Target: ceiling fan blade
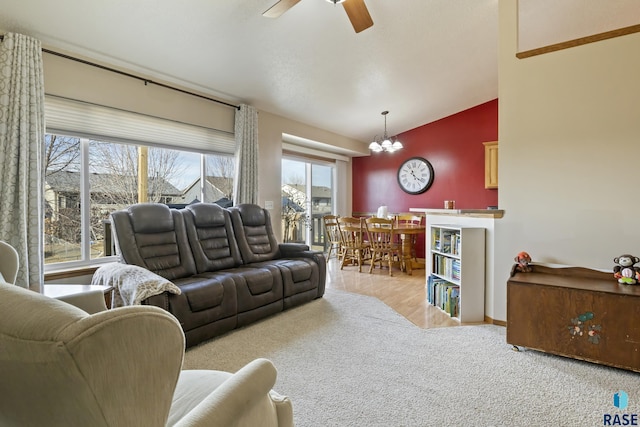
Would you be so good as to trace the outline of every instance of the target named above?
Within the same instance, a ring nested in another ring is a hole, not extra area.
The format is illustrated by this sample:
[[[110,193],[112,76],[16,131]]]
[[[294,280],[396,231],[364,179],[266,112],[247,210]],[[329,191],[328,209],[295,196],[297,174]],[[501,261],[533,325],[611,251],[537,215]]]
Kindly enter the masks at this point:
[[[280,0],[263,13],[264,17],[272,18],[276,18],[280,16],[300,1],[301,0]]]
[[[358,33],[372,26],[373,26],[373,21],[363,0],[347,0],[342,4],[349,18],[356,33]]]

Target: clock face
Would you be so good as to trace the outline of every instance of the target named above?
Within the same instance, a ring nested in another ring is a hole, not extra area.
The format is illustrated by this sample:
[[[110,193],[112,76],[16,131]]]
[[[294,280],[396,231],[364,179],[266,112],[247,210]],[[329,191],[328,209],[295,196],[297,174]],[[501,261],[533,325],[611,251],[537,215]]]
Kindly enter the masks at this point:
[[[415,157],[409,159],[402,163],[398,170],[397,177],[398,183],[403,190],[410,194],[419,194],[425,192],[431,185],[434,178],[434,171],[432,165],[426,159],[419,157]]]

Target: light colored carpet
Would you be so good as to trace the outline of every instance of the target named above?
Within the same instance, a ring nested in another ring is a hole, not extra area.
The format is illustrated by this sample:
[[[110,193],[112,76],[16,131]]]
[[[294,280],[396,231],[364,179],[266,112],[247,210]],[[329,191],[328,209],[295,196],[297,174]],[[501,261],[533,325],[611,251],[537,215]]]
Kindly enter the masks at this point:
[[[530,350],[515,352],[506,343],[505,328],[492,325],[451,327],[425,330],[419,328],[375,298],[330,289],[323,298],[204,343],[188,350],[185,357],[184,369],[219,369],[233,372],[256,357],[265,357],[273,361],[278,370],[278,379],[274,389],[290,397],[293,403],[296,426],[601,426],[604,414],[640,413],[640,374],[545,354]],[[620,389],[629,394],[629,406],[624,412],[613,407],[613,394]]]

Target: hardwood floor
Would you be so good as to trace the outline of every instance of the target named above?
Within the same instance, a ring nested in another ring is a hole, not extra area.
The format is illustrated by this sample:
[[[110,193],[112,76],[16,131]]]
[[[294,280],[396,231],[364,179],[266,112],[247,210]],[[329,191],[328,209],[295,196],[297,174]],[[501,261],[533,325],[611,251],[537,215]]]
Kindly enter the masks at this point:
[[[327,276],[326,289],[334,289],[376,297],[413,323],[422,328],[431,328],[451,326],[460,326],[460,321],[451,318],[441,310],[428,304],[426,300],[425,269],[414,269],[411,276],[396,269],[392,270],[393,276],[389,278],[389,272],[387,268],[377,268],[370,274],[368,265],[363,266],[362,272],[358,272],[358,267],[349,265],[340,270],[340,266],[338,260],[332,257],[327,264]]]

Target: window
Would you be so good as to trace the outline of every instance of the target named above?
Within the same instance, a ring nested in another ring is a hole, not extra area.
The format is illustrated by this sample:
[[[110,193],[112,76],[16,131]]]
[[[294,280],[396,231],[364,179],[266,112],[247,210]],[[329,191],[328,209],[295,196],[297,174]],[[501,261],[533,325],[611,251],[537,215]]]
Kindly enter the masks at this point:
[[[45,105],[47,132],[45,139],[44,254],[45,272],[63,268],[74,268],[111,259],[112,249],[109,237],[110,230],[109,215],[113,211],[141,201],[158,202],[177,208],[198,201],[213,202],[228,205],[232,199],[233,187],[235,142],[233,133],[46,94]]]
[[[234,158],[227,154],[202,153],[186,150],[108,141],[108,138],[95,139],[49,133],[45,138],[45,158],[44,261],[48,270],[60,267],[79,267],[101,259],[107,259],[113,254],[109,239],[104,238],[110,231],[109,216],[111,212],[139,202],[157,202],[179,207],[199,201],[214,202],[228,206],[233,198]]]
[[[282,219],[283,241],[305,243],[317,250],[325,250],[325,240],[322,216],[333,213],[334,209],[333,184],[334,166],[330,163],[313,162],[291,158],[282,158]]]

